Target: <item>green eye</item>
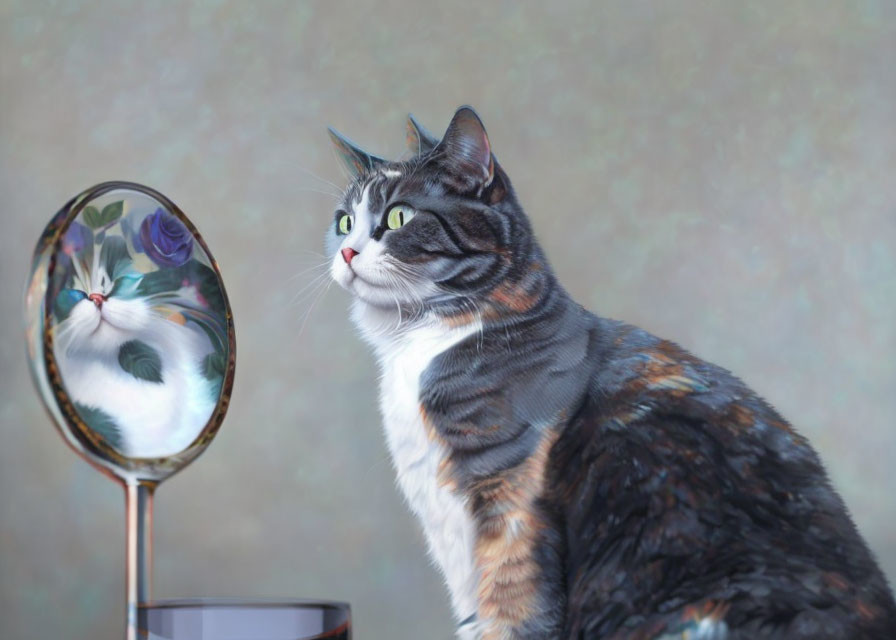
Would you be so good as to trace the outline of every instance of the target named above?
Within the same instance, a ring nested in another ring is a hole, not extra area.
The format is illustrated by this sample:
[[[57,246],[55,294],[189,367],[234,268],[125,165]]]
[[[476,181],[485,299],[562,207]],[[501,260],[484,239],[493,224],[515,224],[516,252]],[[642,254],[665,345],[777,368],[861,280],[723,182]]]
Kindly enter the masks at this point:
[[[414,216],[416,212],[411,208],[404,205],[399,205],[392,208],[389,212],[387,218],[387,224],[388,228],[394,230],[399,228],[408,223]]]
[[[351,231],[353,224],[353,219],[351,215],[345,214],[339,218],[338,223],[338,233],[343,235],[347,234]]]

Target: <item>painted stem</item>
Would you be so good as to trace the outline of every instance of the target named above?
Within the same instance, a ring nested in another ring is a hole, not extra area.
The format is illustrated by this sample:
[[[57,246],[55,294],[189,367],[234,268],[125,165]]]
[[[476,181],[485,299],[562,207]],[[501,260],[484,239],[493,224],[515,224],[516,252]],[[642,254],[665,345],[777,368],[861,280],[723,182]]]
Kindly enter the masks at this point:
[[[138,604],[150,600],[152,577],[152,514],[155,485],[134,481],[125,484],[126,498],[126,585],[127,619],[126,640],[138,640],[137,629],[137,612]]]

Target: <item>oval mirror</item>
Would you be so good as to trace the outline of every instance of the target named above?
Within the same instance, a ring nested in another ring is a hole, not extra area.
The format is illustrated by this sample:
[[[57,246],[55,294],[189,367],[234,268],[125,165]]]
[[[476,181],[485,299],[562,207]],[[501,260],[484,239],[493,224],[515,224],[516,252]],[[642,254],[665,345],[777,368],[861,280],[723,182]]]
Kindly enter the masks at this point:
[[[69,444],[90,462],[126,482],[141,481],[157,482],[188,464],[209,444],[224,417],[233,381],[235,346],[232,316],[218,267],[197,229],[169,199],[150,188],[131,183],[109,182],[90,188],[67,203],[46,228],[36,247],[26,298],[27,342],[33,377],[52,416]]]

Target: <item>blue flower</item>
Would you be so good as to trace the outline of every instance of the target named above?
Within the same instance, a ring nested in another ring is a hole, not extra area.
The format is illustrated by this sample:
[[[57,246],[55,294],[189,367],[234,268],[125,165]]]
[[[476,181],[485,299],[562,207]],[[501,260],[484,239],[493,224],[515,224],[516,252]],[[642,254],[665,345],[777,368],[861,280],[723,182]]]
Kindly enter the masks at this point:
[[[87,298],[87,294],[79,290],[68,288],[64,288],[58,294],[54,302],[54,311],[59,321],[67,318],[71,311],[77,303]]]
[[[174,216],[160,208],[144,220],[140,228],[140,237],[145,253],[159,266],[172,268],[180,266],[186,263],[192,255],[193,239],[188,229]]]
[[[62,250],[66,255],[71,256],[82,251],[84,247],[92,244],[93,240],[93,234],[89,228],[83,225],[73,221],[61,239]]]

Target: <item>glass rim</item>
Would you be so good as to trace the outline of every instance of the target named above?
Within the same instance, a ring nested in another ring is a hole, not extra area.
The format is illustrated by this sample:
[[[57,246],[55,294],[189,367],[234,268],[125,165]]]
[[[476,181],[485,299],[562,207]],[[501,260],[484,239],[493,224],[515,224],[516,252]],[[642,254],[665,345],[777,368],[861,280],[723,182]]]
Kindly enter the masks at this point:
[[[312,609],[346,611],[350,611],[350,603],[343,601],[312,599],[288,598],[249,598],[227,597],[194,597],[188,598],[160,599],[138,603],[138,609],[190,609],[213,608],[269,608],[292,609]]]

